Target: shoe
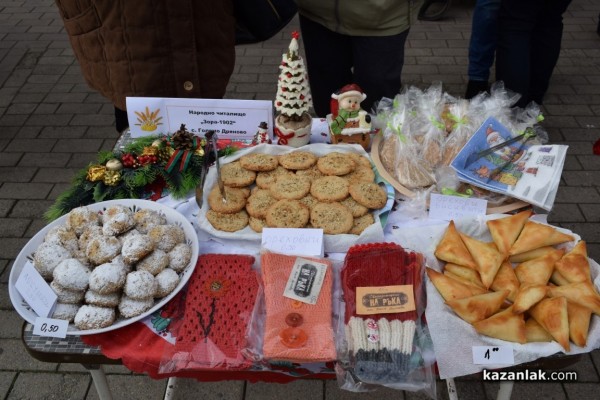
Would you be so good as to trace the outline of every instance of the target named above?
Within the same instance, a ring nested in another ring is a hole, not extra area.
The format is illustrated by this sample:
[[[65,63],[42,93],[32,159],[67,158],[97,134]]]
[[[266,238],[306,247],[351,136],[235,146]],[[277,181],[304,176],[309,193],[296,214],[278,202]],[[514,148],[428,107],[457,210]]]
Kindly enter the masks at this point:
[[[477,95],[482,92],[486,92],[489,90],[489,86],[487,81],[481,81],[469,80],[467,87],[467,89],[465,95],[465,99],[469,100],[476,96]]]

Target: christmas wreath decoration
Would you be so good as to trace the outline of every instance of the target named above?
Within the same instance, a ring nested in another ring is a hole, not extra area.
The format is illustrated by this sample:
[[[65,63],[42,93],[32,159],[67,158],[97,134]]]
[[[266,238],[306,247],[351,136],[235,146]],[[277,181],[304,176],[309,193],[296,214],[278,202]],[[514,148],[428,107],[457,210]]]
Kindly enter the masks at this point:
[[[174,198],[185,198],[189,192],[200,184],[203,160],[205,156],[211,157],[210,162],[214,162],[212,154],[204,155],[205,140],[187,131],[183,123],[179,130],[172,135],[149,136],[136,139],[127,145],[123,151],[107,151],[99,152],[96,162],[77,173],[70,188],[61,194],[43,216],[48,221],[52,221],[67,213],[74,208],[102,201],[109,200],[130,198],[134,199],[145,198],[156,200],[163,196],[165,188]],[[227,145],[218,150],[219,157],[231,154],[237,150],[237,146]]]

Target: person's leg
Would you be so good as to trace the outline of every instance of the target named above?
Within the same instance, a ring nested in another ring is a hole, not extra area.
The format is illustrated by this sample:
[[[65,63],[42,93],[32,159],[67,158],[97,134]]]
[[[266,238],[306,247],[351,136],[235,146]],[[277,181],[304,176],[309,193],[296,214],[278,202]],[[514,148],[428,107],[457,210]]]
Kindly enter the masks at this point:
[[[469,82],[465,96],[468,100],[480,92],[488,90],[488,85],[490,70],[494,62],[494,55],[496,50],[498,23],[498,14],[501,0],[477,0],[473,13],[471,34],[469,46],[469,57],[468,72]]]
[[[352,52],[354,59],[354,80],[363,90],[367,97],[361,104],[363,109],[370,112],[374,103],[378,101],[383,97],[394,98],[401,90],[401,76],[404,60],[404,47],[408,34],[408,30],[397,35],[372,37],[358,36],[352,38],[353,48]]]
[[[530,100],[529,96],[531,56],[531,38],[537,19],[539,8],[545,0],[502,0],[498,20],[499,28],[496,55],[496,80],[504,82],[505,87],[521,94],[522,96],[517,105],[523,108]]]
[[[323,26],[300,15],[300,24],[306,57],[307,68],[314,109],[318,117],[325,117],[330,111],[331,94],[335,92],[343,86],[352,82],[352,54],[350,37],[333,32]]]
[[[126,129],[129,127],[128,117],[127,116],[127,112],[116,107],[114,107],[115,117],[115,123],[117,132],[121,133]]]
[[[532,37],[531,58],[531,78],[529,91],[531,100],[539,104],[542,104],[544,96],[548,88],[553,71],[559,57],[563,30],[562,16],[572,0],[547,0],[539,17],[534,31]]]

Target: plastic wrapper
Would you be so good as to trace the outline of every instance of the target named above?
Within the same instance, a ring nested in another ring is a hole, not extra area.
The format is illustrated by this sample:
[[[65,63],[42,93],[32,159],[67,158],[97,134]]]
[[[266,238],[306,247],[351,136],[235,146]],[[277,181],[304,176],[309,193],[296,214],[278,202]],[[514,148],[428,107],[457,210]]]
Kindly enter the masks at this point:
[[[354,246],[347,253],[341,273],[341,281],[344,303],[343,325],[338,328],[338,364],[336,371],[341,388],[353,391],[369,391],[381,386],[402,390],[423,391],[435,399],[435,382],[433,350],[427,327],[422,318],[426,304],[423,280],[423,257],[418,253],[406,251],[399,245],[392,243],[374,243]]]
[[[285,255],[271,252],[263,251],[261,255],[261,273],[264,290],[264,309],[260,317],[264,322],[264,330],[262,344],[262,357],[268,361],[283,361],[304,363],[330,361],[336,359],[334,327],[334,304],[333,300],[335,273],[332,260],[310,257]]]
[[[443,153],[441,165],[448,166],[474,133],[481,123],[479,120],[478,114],[480,107],[476,104],[462,99],[449,105],[447,109],[447,120],[452,121],[450,134],[446,137],[443,148]]]
[[[188,284],[182,320],[171,321],[170,328],[176,339],[175,346],[167,346],[159,367],[159,373],[172,373],[180,371],[227,370],[243,370],[251,368],[256,359],[251,350],[257,346],[252,342],[256,335],[248,334],[252,329],[250,323],[255,312],[259,290],[258,273],[253,269],[254,257],[245,255],[227,254],[205,254],[200,256],[197,267],[202,272],[193,275]]]

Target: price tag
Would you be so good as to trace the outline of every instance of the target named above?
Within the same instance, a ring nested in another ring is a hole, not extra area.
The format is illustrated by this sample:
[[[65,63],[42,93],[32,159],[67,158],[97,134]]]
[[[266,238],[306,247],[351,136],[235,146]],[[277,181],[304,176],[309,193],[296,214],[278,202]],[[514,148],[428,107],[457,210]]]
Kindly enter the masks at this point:
[[[320,293],[327,270],[327,264],[325,264],[298,257],[296,260],[289,277],[283,295],[285,297],[312,305],[316,304]]]
[[[14,286],[28,304],[40,317],[49,317],[53,311],[57,300],[57,296],[50,286],[42,277],[32,264],[28,260],[25,264]]]
[[[33,334],[36,335],[48,337],[65,338],[66,336],[68,325],[68,321],[64,320],[38,317],[35,321],[34,326]]]
[[[435,194],[431,194],[430,198],[429,213],[429,218],[450,221],[448,220],[457,219],[467,216],[482,216],[486,215],[487,207],[487,201],[481,199]]]
[[[323,229],[315,229],[273,228],[264,228],[262,234],[262,247],[267,250],[281,254],[323,257],[324,252],[323,237]]]
[[[473,352],[473,363],[477,365],[490,364],[503,364],[514,365],[514,357],[513,348],[510,346],[473,346],[472,350]]]

